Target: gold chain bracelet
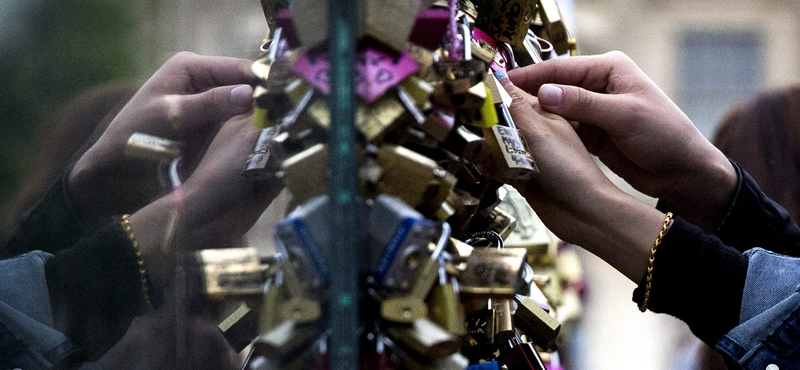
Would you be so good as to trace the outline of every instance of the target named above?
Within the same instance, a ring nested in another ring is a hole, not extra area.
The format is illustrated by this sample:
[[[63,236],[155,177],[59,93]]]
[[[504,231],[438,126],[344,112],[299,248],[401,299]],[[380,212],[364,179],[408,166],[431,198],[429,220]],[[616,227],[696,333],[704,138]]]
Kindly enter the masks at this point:
[[[140,280],[144,298],[149,311],[153,311],[153,306],[150,297],[146,272],[142,255],[141,250],[131,228],[129,217],[129,214],[125,214],[121,216],[121,224],[127,235],[137,258],[138,269],[140,276]]]
[[[673,216],[672,212],[667,212],[661,229],[651,249],[647,271],[646,284],[646,288],[643,301],[639,308],[641,312],[645,312],[647,309],[649,304],[652,281],[652,277],[655,255],[658,247],[661,243],[667,231]]]

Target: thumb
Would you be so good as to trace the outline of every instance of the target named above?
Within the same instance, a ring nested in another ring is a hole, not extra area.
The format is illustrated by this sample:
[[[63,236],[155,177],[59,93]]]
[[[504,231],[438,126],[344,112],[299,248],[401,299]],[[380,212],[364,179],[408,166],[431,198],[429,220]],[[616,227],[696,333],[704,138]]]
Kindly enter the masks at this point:
[[[177,105],[179,109],[171,113],[173,122],[177,120],[178,136],[183,137],[197,130],[223,122],[239,114],[246,112],[252,108],[253,102],[253,87],[243,84],[242,85],[224,86],[213,88],[198,94],[178,96],[174,98],[179,101]]]
[[[608,132],[617,131],[628,122],[632,122],[632,98],[624,95],[613,95],[593,92],[579,87],[567,85],[545,84],[539,88],[537,96],[540,106],[548,111],[559,115],[571,121],[577,121],[590,124]]]

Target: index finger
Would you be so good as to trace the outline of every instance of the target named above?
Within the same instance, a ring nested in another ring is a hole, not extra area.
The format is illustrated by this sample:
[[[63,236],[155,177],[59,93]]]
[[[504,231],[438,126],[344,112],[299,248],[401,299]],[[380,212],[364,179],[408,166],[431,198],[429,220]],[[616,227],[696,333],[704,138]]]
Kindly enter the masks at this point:
[[[610,52],[602,55],[567,57],[553,59],[522,68],[514,69],[508,72],[509,77],[516,86],[535,95],[541,86],[548,83],[577,86],[594,92],[613,93],[613,76],[616,70],[622,67],[628,68],[632,62],[629,57],[620,52]]]

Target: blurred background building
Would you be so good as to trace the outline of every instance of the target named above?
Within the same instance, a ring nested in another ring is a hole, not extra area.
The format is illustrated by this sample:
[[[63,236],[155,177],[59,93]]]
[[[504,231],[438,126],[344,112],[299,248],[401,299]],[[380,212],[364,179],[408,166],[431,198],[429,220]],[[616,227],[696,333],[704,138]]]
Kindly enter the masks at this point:
[[[25,158],[31,158],[36,137],[59,123],[51,114],[63,102],[80,91],[106,81],[124,79],[146,79],[173,53],[184,50],[207,54],[254,58],[267,29],[258,0],[136,0],[124,3],[117,0],[1,0],[0,5],[0,183],[0,206],[15,194],[22,173],[35,170],[26,166]],[[689,116],[707,137],[713,135],[717,123],[729,108],[765,89],[800,81],[800,2],[795,0],[559,0],[575,35],[581,54],[595,54],[618,49],[629,55]],[[666,315],[641,314],[630,299],[634,284],[588,253],[582,253],[589,289],[583,321],[564,346],[563,359],[570,369],[690,369],[684,344],[691,335],[684,324]],[[0,225],[15,217],[0,207]]]

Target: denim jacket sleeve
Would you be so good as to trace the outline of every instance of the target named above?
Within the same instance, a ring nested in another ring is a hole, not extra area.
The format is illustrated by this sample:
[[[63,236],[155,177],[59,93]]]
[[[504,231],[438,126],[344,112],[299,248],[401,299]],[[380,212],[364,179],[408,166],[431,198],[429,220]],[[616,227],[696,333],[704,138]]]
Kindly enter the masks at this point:
[[[39,251],[35,251],[13,258],[0,261],[0,368],[45,369],[57,368],[80,353],[80,348],[63,334],[54,329],[54,322],[45,275],[45,263],[52,255]]]
[[[740,313],[740,324],[723,336],[716,345],[717,349],[732,358],[741,369],[777,369],[800,369],[800,259],[757,248],[744,252],[749,261]]]

